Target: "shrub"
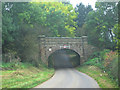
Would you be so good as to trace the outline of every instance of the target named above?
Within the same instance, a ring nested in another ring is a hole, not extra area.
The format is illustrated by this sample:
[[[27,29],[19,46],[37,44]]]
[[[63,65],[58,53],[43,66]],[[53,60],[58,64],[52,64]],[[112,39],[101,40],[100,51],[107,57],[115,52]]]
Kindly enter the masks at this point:
[[[89,58],[87,62],[84,63],[84,65],[94,65],[99,67],[104,70],[108,73],[110,77],[117,81],[118,81],[118,52],[109,50],[110,49],[105,49],[105,50],[93,53],[90,58]]]
[[[93,65],[97,66],[101,68],[104,68],[102,64],[101,63],[101,59],[96,57],[97,58],[94,58],[84,63],[84,65]]]
[[[110,72],[110,75],[111,73],[114,77],[115,78],[119,77],[118,76],[118,53],[116,52],[111,51],[107,53],[105,53],[104,58],[104,66],[106,70]]]

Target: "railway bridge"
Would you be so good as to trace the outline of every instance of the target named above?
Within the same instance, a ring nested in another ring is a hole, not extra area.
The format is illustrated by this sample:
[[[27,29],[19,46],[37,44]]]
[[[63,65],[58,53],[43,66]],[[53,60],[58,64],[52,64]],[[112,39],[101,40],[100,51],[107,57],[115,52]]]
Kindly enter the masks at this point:
[[[87,61],[87,59],[94,50],[95,52],[96,48],[93,46],[88,44],[87,40],[87,36],[77,37],[71,38],[73,37],[45,37],[44,35],[40,35],[38,36],[39,42],[40,56],[42,61],[46,64],[48,65],[48,57],[53,53],[58,50],[63,49],[69,49],[74,51],[80,55],[80,61],[81,65],[86,59]]]

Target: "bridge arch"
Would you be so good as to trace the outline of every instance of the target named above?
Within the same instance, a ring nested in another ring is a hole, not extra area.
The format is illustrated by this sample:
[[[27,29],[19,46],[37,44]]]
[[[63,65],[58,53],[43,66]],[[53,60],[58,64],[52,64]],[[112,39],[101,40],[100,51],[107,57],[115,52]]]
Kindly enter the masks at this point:
[[[80,65],[80,56],[79,52],[76,52],[75,50],[63,48],[62,49],[58,49],[50,54],[48,57],[48,67],[61,68],[69,68],[72,67],[70,68],[75,67],[79,65]]]
[[[51,54],[57,51],[65,49],[63,50],[67,49],[65,50],[71,50],[77,53],[81,56],[82,56],[82,52],[78,52],[80,51],[74,48],[60,48],[62,49],[58,48],[53,48],[49,47],[51,48],[47,49],[48,53],[47,51],[46,56],[47,60]],[[51,49],[51,51],[48,50]]]
[[[77,37],[71,38],[73,37],[46,37],[43,35],[39,35],[41,36],[38,36],[40,53],[39,54],[41,59],[44,63],[48,65],[48,58],[50,55],[51,54],[57,50],[67,48],[65,49],[70,49],[76,52],[80,55],[80,61],[81,65],[85,60],[86,62],[87,58],[91,55],[91,53],[97,50],[94,46],[88,44],[87,40],[87,36]]]

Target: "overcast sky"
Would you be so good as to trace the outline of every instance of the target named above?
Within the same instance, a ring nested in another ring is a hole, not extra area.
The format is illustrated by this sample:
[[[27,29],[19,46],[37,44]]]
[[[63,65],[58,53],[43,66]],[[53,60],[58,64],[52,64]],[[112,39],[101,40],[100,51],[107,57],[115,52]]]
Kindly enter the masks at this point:
[[[89,5],[88,4],[92,6],[93,10],[95,7],[95,2],[98,0],[70,0],[70,2],[73,6],[74,7],[81,2],[85,5]]]

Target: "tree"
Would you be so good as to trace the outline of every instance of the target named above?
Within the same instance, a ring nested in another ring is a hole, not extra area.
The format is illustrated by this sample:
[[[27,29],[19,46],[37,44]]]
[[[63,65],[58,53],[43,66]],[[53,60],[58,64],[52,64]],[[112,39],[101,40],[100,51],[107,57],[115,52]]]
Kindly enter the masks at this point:
[[[77,16],[76,20],[75,21],[77,22],[78,28],[76,28],[76,36],[81,36],[82,34],[80,33],[85,31],[81,31],[85,29],[82,29],[83,24],[84,26],[85,20],[89,12],[93,10],[91,6],[91,5],[86,6],[81,3],[80,4],[76,6],[75,10],[78,15]]]
[[[115,44],[113,41],[113,39],[114,33],[113,35],[112,30],[114,26],[118,21],[116,20],[118,19],[117,16],[117,5],[116,3],[100,2],[102,3],[98,2],[96,3],[96,7],[97,9],[96,10],[89,13],[86,20],[86,32],[88,33],[87,36],[88,34],[88,39],[90,43],[102,49],[105,48],[114,50]]]
[[[20,57],[22,62],[32,62],[38,64],[39,58],[39,54],[38,43],[37,39],[38,35],[43,34],[46,36],[57,37],[63,37],[61,36],[68,37],[66,36],[74,37],[75,35],[74,31],[76,26],[76,22],[73,20],[76,18],[76,14],[71,4],[67,3],[68,4],[64,4],[60,2],[30,2],[26,3],[22,2],[18,3],[18,2],[7,2],[3,4],[2,12],[3,10],[3,18],[2,16],[3,22],[3,48],[4,54],[9,52],[10,54],[12,51],[16,53],[16,55]]]
[[[3,53],[8,52],[9,52],[10,49],[12,50],[13,50],[15,49],[13,48],[11,49],[12,48],[10,47],[14,47],[13,41],[14,43],[15,38],[14,38],[16,34],[14,32],[16,31],[16,27],[14,22],[13,21],[11,10],[12,4],[8,3],[3,3],[2,6],[2,15],[3,13],[2,18],[2,44],[3,50],[2,48]]]
[[[120,3],[119,1],[117,6],[118,8],[118,23],[114,25],[113,29],[112,30],[113,34],[114,33],[113,39],[116,44],[116,48],[118,49],[118,52],[120,52],[120,47],[119,49],[120,45]]]

